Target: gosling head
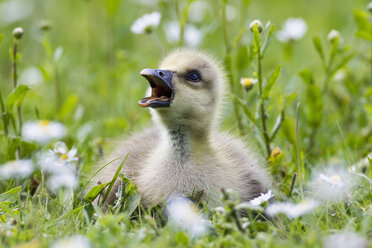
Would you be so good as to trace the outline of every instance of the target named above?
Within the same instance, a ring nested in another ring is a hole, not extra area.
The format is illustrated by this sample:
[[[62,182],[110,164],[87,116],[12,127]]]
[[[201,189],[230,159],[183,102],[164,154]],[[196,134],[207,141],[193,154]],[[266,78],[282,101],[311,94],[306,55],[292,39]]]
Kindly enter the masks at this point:
[[[177,50],[166,57],[160,64],[159,69],[145,69],[141,71],[141,75],[147,79],[152,90],[147,93],[151,96],[143,98],[138,102],[141,107],[150,107],[154,120],[168,127],[177,125],[197,130],[208,128],[216,124],[219,111],[219,106],[225,91],[225,76],[219,62],[202,52],[194,50],[188,50],[183,49]]]

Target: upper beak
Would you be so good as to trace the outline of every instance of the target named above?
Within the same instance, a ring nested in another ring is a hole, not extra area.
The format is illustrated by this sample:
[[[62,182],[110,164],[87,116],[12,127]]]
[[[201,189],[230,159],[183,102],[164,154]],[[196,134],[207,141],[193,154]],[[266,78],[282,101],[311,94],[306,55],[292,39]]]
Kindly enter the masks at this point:
[[[150,107],[154,108],[165,107],[169,107],[173,99],[173,90],[172,81],[174,72],[166,70],[150,69],[143,69],[140,74],[147,79],[152,89],[151,96],[142,99],[137,103],[142,107]]]
[[[155,86],[159,84],[164,84],[169,88],[173,90],[173,87],[171,83],[172,81],[173,76],[173,72],[167,70],[151,69],[148,68],[144,69],[140,72],[141,76],[145,77],[149,82],[150,83],[152,88],[155,88],[154,85],[151,84],[153,83],[157,84]]]

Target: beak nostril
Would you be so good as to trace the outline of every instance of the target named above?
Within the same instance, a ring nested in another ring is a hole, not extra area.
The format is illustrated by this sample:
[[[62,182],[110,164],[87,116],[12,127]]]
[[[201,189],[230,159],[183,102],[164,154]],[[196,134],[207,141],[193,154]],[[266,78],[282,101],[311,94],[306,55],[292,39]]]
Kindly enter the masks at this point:
[[[164,75],[165,74],[161,71],[159,71],[159,76],[163,77]]]

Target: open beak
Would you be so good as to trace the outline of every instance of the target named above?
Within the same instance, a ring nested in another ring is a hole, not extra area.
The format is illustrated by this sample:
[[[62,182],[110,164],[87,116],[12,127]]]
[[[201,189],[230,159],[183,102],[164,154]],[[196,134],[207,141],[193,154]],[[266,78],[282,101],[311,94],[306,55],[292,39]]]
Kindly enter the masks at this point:
[[[150,97],[146,97],[138,101],[138,104],[142,107],[149,107],[154,108],[165,107],[169,107],[172,101],[173,97],[173,87],[171,83],[173,76],[173,72],[167,70],[147,69],[142,70],[140,74],[147,79],[152,89],[152,93]]]

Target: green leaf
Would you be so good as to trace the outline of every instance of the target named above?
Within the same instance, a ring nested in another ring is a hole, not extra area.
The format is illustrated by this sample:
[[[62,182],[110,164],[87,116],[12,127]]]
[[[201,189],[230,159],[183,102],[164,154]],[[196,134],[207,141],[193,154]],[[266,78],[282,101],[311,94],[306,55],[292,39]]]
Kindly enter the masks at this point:
[[[16,106],[20,106],[22,103],[26,95],[31,88],[25,85],[18,85],[11,93],[8,98],[7,101],[7,109],[10,110],[12,109],[14,105]]]
[[[23,186],[19,186],[1,194],[0,195],[0,202],[6,202],[4,201],[10,202],[15,202],[18,198],[19,192],[21,191],[22,187]]]
[[[313,37],[313,44],[321,59],[323,63],[324,65],[325,63],[325,58],[321,42],[320,38],[316,37]]]
[[[255,52],[259,55],[257,56],[261,56],[260,50],[261,52],[260,45],[261,47],[260,42],[260,40],[258,28],[258,25],[255,25],[253,29],[254,37],[254,44]]]
[[[285,114],[284,109],[285,104],[284,104],[282,109],[281,112],[277,118],[276,122],[271,132],[270,137],[270,141],[273,141],[283,122],[285,118]]]
[[[14,50],[11,48],[9,48],[9,54],[12,61],[14,61],[15,57],[14,59],[14,52],[13,54]]]
[[[236,58],[236,66],[238,70],[242,71],[249,67],[250,60],[247,46],[241,46],[238,48],[238,52]]]
[[[300,72],[299,71],[299,75],[303,81],[304,83],[305,81],[305,83],[310,85],[314,83],[314,81],[312,73],[309,69],[305,69]]]
[[[73,94],[68,97],[62,106],[59,113],[59,118],[62,119],[63,119],[70,113],[74,110],[78,101],[78,96],[75,94]]]
[[[308,121],[310,126],[314,128],[318,127],[322,119],[323,110],[323,106],[322,95],[320,88],[317,85],[313,84],[312,85],[308,85],[306,92],[306,96],[305,101],[306,99],[307,112],[306,117],[307,115]]]
[[[292,106],[292,104],[297,97],[297,93],[293,93],[285,95],[284,104],[284,108],[288,108],[291,104]]]
[[[93,202],[99,194],[110,182],[108,182],[106,183],[97,185],[91,188],[91,190],[89,190],[89,192],[85,195],[84,199],[89,202]]]
[[[332,76],[340,69],[346,65],[355,55],[355,53],[351,53],[353,54],[350,54],[342,59],[340,63],[336,65],[334,69],[332,70],[331,75]]]
[[[130,196],[129,196],[127,200],[125,205],[124,212],[127,216],[131,216],[135,210],[139,205],[140,204],[141,196],[139,193],[135,192]]]
[[[372,25],[370,21],[368,19],[368,13],[365,12],[360,10],[355,10],[354,13],[354,19],[357,25],[358,29],[357,33],[355,34],[356,36],[367,40],[372,41]]]
[[[103,205],[107,198],[117,178],[118,177],[121,170],[125,162],[129,155],[129,153],[128,153],[119,166],[114,175],[111,181],[107,190],[106,191],[102,201],[102,205]]]
[[[256,125],[254,116],[253,115],[246,104],[245,104],[236,96],[234,96],[234,101],[243,108],[243,110],[246,115],[251,121],[252,123]]]
[[[1,45],[4,35],[2,32],[0,35],[0,45]]]
[[[275,26],[271,26],[267,36],[266,37],[266,38],[261,49],[261,51],[262,57],[264,55],[271,41],[272,36],[275,30]]]
[[[1,209],[7,214],[11,216],[15,219],[17,219],[17,213],[16,215],[15,211],[8,207],[6,203],[0,203],[0,209]]]
[[[273,73],[272,73],[268,82],[264,89],[263,96],[264,99],[267,99],[269,97],[271,90],[273,86],[277,80],[280,74],[282,66],[279,64],[275,69]]]

